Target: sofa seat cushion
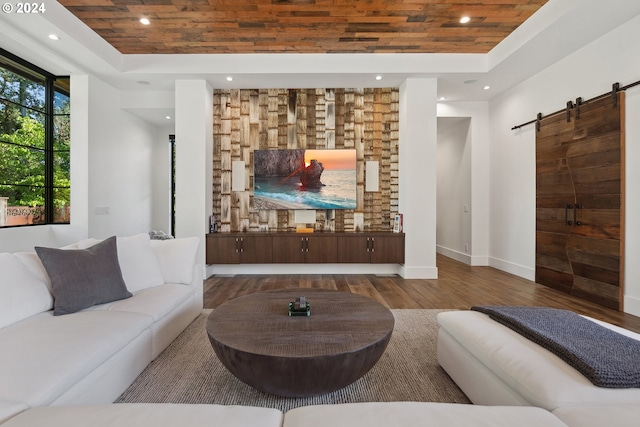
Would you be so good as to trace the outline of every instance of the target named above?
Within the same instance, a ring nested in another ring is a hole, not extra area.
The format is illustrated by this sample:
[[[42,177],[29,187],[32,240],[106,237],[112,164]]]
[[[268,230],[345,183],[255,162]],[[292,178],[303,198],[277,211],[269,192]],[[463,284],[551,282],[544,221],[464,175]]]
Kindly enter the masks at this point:
[[[605,426],[628,427],[637,427],[640,423],[640,405],[601,405],[597,406],[584,406],[564,407],[554,410],[553,414],[571,427],[600,427]]]
[[[511,427],[515,426],[522,427],[566,427],[566,425],[547,411],[532,407],[516,407],[484,406],[426,402],[368,402],[345,404],[307,406],[288,411],[285,415],[283,427],[326,427],[342,427],[365,426],[369,427],[406,426],[420,426]]]
[[[81,312],[65,316],[54,316],[50,310],[0,330],[0,341],[3,347],[0,356],[0,400],[24,402],[31,406],[40,406],[49,404],[142,334],[147,334],[153,321],[152,317],[143,314],[126,312],[114,313],[97,311]],[[151,360],[151,354],[140,355]]]
[[[137,292],[130,298],[90,307],[85,311],[118,311],[142,313],[152,317],[155,322],[161,319],[170,312],[193,296],[194,288],[190,286],[179,284],[165,284],[160,286],[144,289]]]
[[[283,416],[281,412],[275,409],[241,406],[237,406],[178,404],[141,404],[121,404],[78,406],[35,408],[23,413],[6,423],[2,427],[31,427],[36,426],[59,427],[137,427],[141,426],[166,427],[182,426],[197,427],[280,427]]]
[[[551,410],[565,406],[615,404],[640,404],[640,389],[612,389],[596,387],[584,376],[549,351],[535,344],[517,333],[493,320],[485,314],[471,311],[451,311],[437,314],[440,327],[493,374],[524,400],[532,405]],[[630,333],[637,339],[640,335]],[[616,329],[612,324],[607,326]]]

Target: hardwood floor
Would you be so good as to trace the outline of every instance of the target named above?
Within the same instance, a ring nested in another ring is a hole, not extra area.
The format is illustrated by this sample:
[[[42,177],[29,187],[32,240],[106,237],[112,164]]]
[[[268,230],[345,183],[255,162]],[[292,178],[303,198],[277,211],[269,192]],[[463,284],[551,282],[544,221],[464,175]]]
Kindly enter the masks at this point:
[[[594,304],[490,267],[472,267],[438,254],[437,261],[439,278],[435,280],[413,279],[406,279],[396,276],[384,276],[356,274],[352,275],[339,274],[331,275],[260,275],[212,276],[204,282],[204,308],[214,308],[228,300],[250,293],[275,289],[300,288],[323,288],[366,295],[391,309],[468,309],[474,305],[507,305],[544,306],[567,309],[635,331],[640,333],[640,317],[623,313]]]

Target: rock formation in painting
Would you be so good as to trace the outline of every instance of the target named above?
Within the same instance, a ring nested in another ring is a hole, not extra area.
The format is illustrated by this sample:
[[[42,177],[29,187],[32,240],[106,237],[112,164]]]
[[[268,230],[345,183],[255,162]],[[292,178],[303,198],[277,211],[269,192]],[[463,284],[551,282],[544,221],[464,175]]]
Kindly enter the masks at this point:
[[[302,169],[300,179],[301,184],[306,188],[319,188],[325,185],[321,181],[321,175],[324,170],[324,168],[321,163],[314,159],[313,158],[308,166]]]
[[[254,151],[254,172],[256,176],[263,177],[286,177],[296,173],[302,167],[304,167],[304,149],[289,149],[287,150],[258,150]]]

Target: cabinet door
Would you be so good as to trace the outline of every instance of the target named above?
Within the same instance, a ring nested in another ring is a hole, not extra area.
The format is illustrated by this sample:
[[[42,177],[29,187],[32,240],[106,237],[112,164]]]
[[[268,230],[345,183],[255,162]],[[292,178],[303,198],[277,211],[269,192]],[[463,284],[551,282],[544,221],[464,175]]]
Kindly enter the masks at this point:
[[[260,264],[273,262],[273,257],[272,238],[268,235],[247,235],[240,237],[241,241],[241,263],[247,263]]]
[[[397,235],[377,236],[371,236],[370,246],[371,262],[374,263],[391,263],[404,264],[404,236],[402,233]]]
[[[296,235],[292,236],[280,235],[273,235],[273,263],[301,263],[305,262],[305,247],[303,237]]]
[[[207,264],[238,264],[240,261],[239,242],[237,236],[229,236],[221,234],[213,234],[211,235],[207,235],[206,242],[206,260]]]
[[[337,238],[334,236],[309,236],[304,238],[305,252],[305,261],[308,263],[337,263]]]
[[[365,235],[342,235],[338,237],[337,250],[338,256],[337,258],[339,263],[370,263],[371,259],[369,248],[369,237]]]

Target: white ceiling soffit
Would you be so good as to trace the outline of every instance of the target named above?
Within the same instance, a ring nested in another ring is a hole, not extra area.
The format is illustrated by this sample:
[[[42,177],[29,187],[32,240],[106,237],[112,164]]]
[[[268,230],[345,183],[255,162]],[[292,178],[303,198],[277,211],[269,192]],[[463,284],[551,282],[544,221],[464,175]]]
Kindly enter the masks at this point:
[[[262,54],[210,55],[123,55],[57,2],[47,2],[45,14],[0,14],[0,46],[53,73],[60,75],[80,73],[92,74],[121,90],[156,91],[173,91],[175,79],[207,79],[213,87],[226,88],[319,87],[370,87],[399,86],[406,78],[438,78],[438,94],[454,101],[485,101],[531,76],[640,14],[640,0],[551,0],[488,54]],[[54,43],[47,38],[50,33],[57,33],[61,39]],[[234,75],[232,83],[226,80],[227,75]],[[375,75],[383,75],[383,80],[374,80]],[[492,86],[490,91],[482,90],[485,85]],[[147,81],[150,85],[140,85],[138,81]]]

